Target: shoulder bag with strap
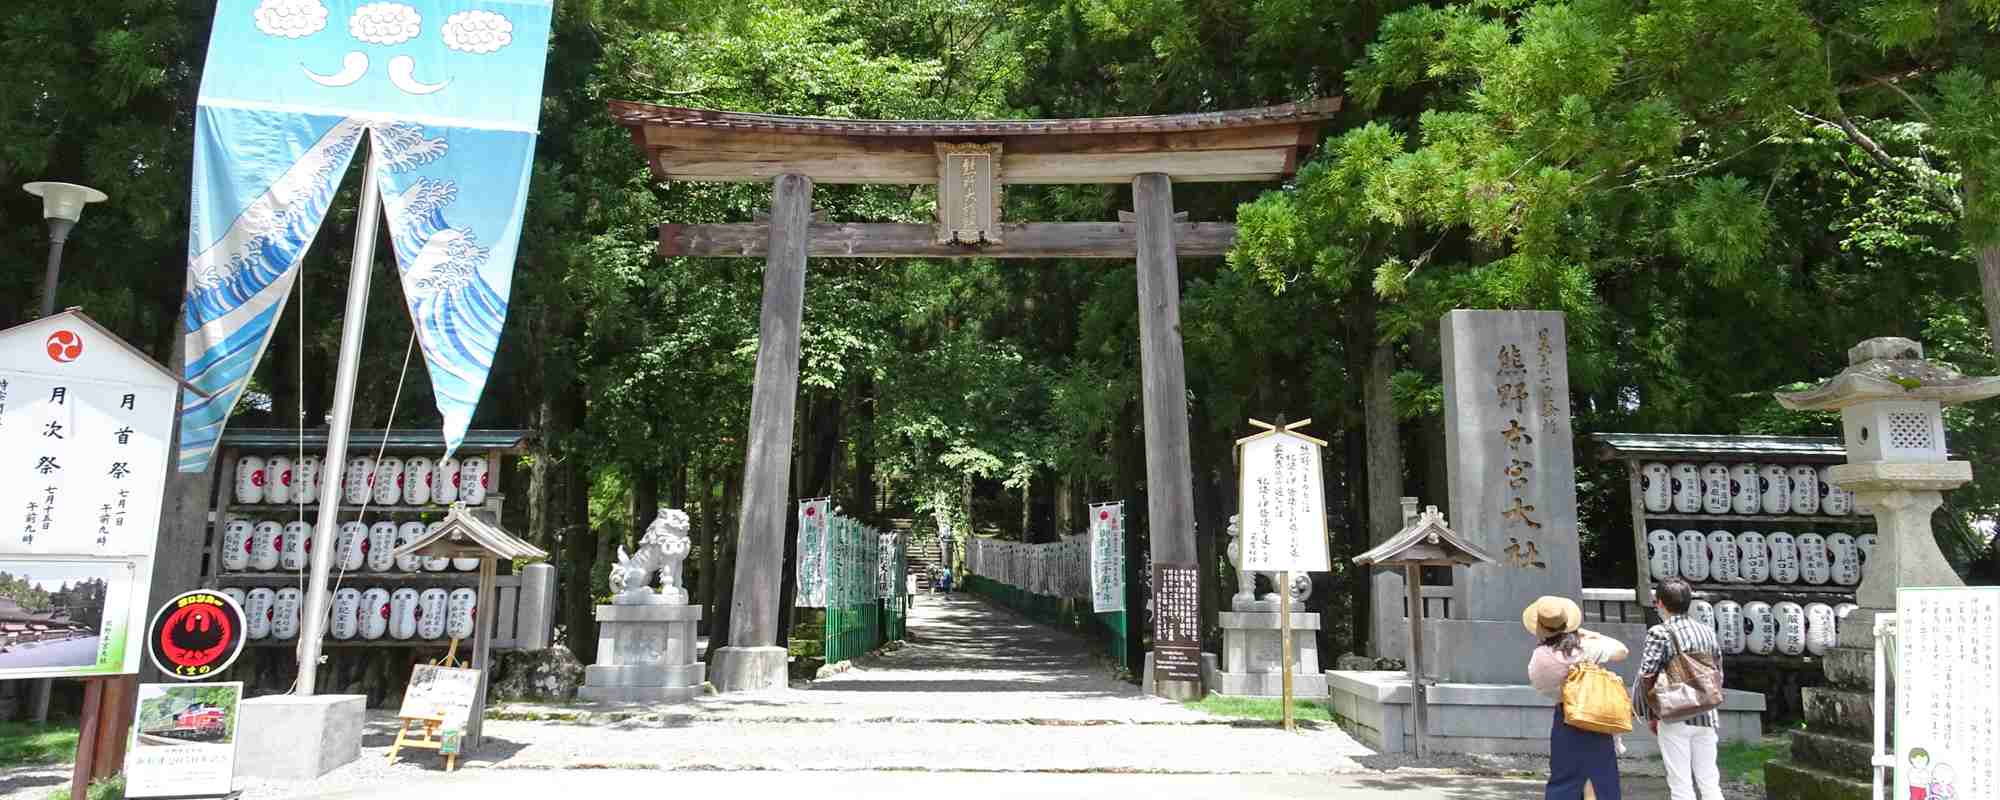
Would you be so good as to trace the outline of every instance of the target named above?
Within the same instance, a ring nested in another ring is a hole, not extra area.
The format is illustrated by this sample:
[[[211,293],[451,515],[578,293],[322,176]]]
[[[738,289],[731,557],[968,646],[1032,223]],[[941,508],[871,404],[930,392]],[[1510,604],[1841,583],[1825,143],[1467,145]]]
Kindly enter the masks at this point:
[[[1593,661],[1585,660],[1572,665],[1562,688],[1562,710],[1565,723],[1579,729],[1599,733],[1616,735],[1632,732],[1633,709],[1625,686],[1619,676]]]
[[[1723,704],[1722,674],[1716,655],[1708,652],[1691,652],[1682,642],[1678,633],[1671,627],[1667,630],[1677,652],[1655,678],[1647,697],[1654,718],[1660,721],[1673,721],[1691,718],[1718,708]]]

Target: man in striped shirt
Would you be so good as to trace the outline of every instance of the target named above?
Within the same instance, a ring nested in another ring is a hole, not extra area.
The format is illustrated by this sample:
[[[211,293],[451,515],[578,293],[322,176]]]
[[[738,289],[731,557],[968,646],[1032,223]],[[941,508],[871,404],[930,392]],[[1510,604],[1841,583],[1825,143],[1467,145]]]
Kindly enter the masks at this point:
[[[1722,654],[1714,631],[1687,613],[1693,599],[1692,587],[1682,579],[1669,579],[1655,589],[1655,604],[1665,622],[1649,629],[1638,676],[1634,686],[1635,709],[1648,720],[1658,742],[1667,775],[1672,800],[1696,800],[1698,788],[1700,800],[1722,800],[1717,762],[1719,710],[1710,710],[1682,720],[1659,721],[1648,704],[1649,691],[1655,680],[1677,654],[1682,646],[1693,652],[1711,654],[1720,674]]]

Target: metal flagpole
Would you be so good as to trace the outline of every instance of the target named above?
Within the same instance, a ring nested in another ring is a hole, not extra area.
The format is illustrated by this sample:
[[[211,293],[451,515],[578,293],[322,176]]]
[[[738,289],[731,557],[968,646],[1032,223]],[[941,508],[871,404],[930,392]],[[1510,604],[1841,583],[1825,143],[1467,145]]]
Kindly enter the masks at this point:
[[[333,533],[337,525],[343,469],[350,436],[351,418],[373,261],[381,215],[377,174],[378,150],[370,138],[370,155],[363,181],[342,332],[326,456],[322,466],[317,523],[311,533],[310,577],[299,634],[299,670],[295,693],[301,696],[313,696],[327,620]]]

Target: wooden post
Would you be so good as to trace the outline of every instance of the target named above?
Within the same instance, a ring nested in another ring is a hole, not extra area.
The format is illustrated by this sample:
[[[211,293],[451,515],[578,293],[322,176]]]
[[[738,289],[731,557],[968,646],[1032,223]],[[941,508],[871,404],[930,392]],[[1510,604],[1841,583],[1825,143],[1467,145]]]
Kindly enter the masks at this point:
[[[86,800],[88,787],[94,772],[95,762],[98,756],[97,745],[104,689],[104,679],[86,678],[84,682],[84,696],[75,762],[73,766],[70,796],[72,800]]]
[[[1641,622],[1648,622],[1653,603],[1650,576],[1649,549],[1646,514],[1642,484],[1641,462],[1627,459],[1629,486],[1630,512],[1634,531],[1635,551],[1638,568],[1635,577],[1635,601],[1641,611]]]
[[[1164,173],[1144,173],[1133,179],[1138,254],[1137,285],[1143,385],[1143,418],[1146,447],[1146,487],[1151,556],[1155,564],[1198,564],[1194,533],[1190,452],[1183,351],[1180,327],[1177,256],[1171,179]],[[1200,681],[1155,681],[1155,694],[1172,699],[1199,699],[1204,692]]]
[[[759,340],[745,462],[728,645],[716,655],[727,658],[730,650],[775,646],[777,640],[790,465],[799,368],[802,308],[813,180],[800,174],[784,174],[775,179],[760,319]],[[732,663],[719,663],[713,668],[718,687],[724,691],[767,688],[768,668],[745,670]],[[756,657],[745,652],[734,656],[756,664]]]
[[[1421,566],[1411,564],[1404,567],[1409,624],[1411,629],[1407,666],[1411,677],[1412,705],[1412,727],[1414,731],[1414,751],[1419,760],[1428,756],[1427,730],[1427,694],[1423,679],[1422,656],[1423,652],[1424,610],[1422,595]]]
[[[483,718],[492,671],[490,655],[494,627],[500,615],[493,607],[496,567],[495,558],[489,554],[480,558],[478,584],[475,611],[473,667],[479,674],[475,687],[475,694],[461,752],[471,752],[481,745],[483,738]]]
[[[1279,572],[1281,653],[1282,675],[1281,682],[1282,721],[1284,730],[1295,731],[1296,727],[1293,711],[1293,670],[1291,604],[1290,597],[1291,575],[1289,571]]]

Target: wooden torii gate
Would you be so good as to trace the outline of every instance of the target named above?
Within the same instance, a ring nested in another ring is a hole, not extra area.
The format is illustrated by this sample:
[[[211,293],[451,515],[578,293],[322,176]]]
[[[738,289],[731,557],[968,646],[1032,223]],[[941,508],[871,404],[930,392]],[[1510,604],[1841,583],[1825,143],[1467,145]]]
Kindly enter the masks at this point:
[[[1172,182],[1270,181],[1291,175],[1341,101],[1327,98],[1302,103],[1222,112],[1066,120],[902,121],[775,116],[613,101],[609,113],[631,132],[659,181],[773,182],[774,194],[767,222],[659,226],[660,255],[764,257],[766,261],[728,644],[716,652],[708,673],[721,692],[754,691],[785,686],[787,650],[776,646],[806,262],[809,257],[1038,258],[1137,259],[1150,553],[1155,564],[1192,566],[1196,563],[1177,257],[1224,255],[1235,241],[1235,224],[1190,222],[1173,211]],[[1000,221],[1003,184],[1102,184],[1131,183],[1136,210],[1115,223],[1010,223]],[[936,225],[836,223],[815,219],[810,203],[814,183],[937,185],[940,217]],[[1200,697],[1200,680],[1156,680],[1156,693],[1175,698]]]

